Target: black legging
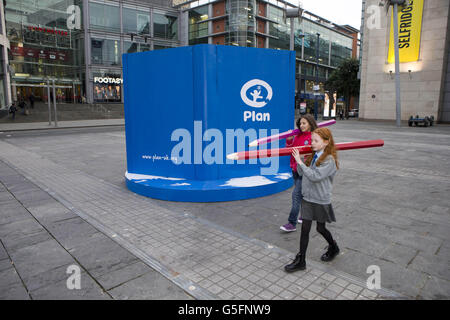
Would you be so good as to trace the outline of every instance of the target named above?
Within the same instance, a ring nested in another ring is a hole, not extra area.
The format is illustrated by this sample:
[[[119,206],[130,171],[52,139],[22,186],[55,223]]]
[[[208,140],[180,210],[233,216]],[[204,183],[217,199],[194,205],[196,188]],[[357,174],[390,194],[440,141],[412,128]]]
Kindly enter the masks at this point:
[[[309,241],[309,234],[312,224],[312,220],[303,220],[301,231],[300,244],[300,253],[305,256]],[[317,222],[317,231],[324,237],[327,242],[331,245],[333,244],[333,239],[331,234],[326,228],[324,223]]]

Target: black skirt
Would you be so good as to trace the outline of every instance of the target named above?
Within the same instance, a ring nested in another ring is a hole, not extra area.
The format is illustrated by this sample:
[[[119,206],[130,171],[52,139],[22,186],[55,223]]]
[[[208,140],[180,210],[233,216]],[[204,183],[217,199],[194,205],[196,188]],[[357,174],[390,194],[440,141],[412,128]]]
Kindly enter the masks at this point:
[[[309,202],[303,199],[301,206],[301,218],[304,220],[309,220],[316,221],[322,223],[329,222],[327,223],[336,222],[336,220],[333,208],[331,204],[327,204],[325,205]]]

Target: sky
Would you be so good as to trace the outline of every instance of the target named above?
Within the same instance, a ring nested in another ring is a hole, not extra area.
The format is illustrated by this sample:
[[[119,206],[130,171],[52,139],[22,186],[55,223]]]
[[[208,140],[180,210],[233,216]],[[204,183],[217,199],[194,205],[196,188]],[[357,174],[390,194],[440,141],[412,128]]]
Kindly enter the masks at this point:
[[[334,23],[341,25],[347,24],[359,30],[361,25],[361,20],[362,0],[301,0],[304,9],[320,16]],[[287,0],[295,5],[298,5],[299,0]]]

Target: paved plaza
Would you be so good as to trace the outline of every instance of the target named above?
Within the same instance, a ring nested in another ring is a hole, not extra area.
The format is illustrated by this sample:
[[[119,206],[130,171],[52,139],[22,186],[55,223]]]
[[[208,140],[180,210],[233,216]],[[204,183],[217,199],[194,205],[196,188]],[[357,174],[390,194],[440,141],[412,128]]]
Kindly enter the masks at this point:
[[[291,262],[299,247],[299,231],[287,234],[281,232],[279,226],[285,224],[290,210],[292,189],[262,198],[220,203],[184,203],[156,200],[134,194],[126,188],[124,178],[126,167],[124,127],[120,126],[23,131],[6,131],[12,128],[0,128],[0,299],[446,299],[450,298],[450,243],[450,199],[450,126],[442,125],[426,128],[396,127],[391,123],[344,120],[332,126],[336,142],[377,139],[385,140],[385,147],[339,152],[340,168],[334,181],[333,200],[337,222],[328,225],[342,252],[330,263],[321,262],[320,258],[326,246],[325,241],[313,228],[307,254],[307,270],[290,274],[284,273],[283,266]],[[81,289],[68,290],[67,285],[67,266],[78,265],[81,270]],[[366,288],[367,268],[376,265],[381,271],[381,289]]]

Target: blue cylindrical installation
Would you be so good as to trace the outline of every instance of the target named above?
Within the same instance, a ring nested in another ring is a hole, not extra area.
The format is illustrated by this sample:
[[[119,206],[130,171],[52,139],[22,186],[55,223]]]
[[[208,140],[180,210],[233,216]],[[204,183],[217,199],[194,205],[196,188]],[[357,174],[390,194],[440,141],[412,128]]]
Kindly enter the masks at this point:
[[[123,55],[123,61],[127,163],[126,182],[129,189],[137,193],[154,198],[175,201],[212,202],[254,198],[282,191],[290,187],[292,183],[288,157],[235,161],[227,159],[226,155],[233,152],[256,149],[247,147],[252,140],[292,129],[294,119],[295,53],[290,51],[213,45],[198,45]],[[284,141],[279,141],[258,148],[284,147]]]

